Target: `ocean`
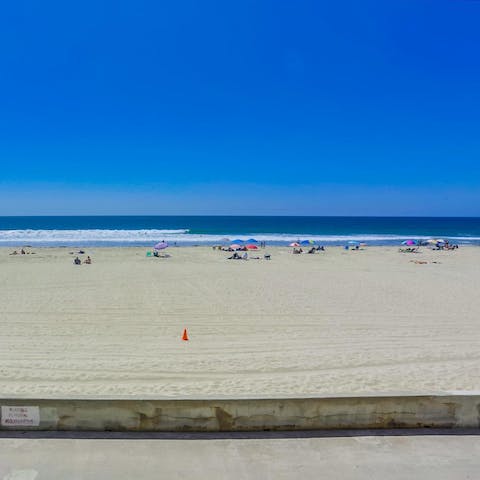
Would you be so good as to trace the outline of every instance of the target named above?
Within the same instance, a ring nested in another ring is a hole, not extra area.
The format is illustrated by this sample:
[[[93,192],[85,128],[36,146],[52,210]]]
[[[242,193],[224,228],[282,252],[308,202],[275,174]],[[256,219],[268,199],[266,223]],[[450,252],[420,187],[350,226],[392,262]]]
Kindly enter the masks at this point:
[[[351,240],[362,241],[372,245],[397,245],[407,239],[445,238],[459,244],[480,244],[480,218],[400,217],[347,217],[227,216],[81,216],[23,217],[0,217],[0,246],[149,246],[161,240],[180,246],[225,243],[224,238],[246,240],[252,237],[271,245],[285,245],[296,240],[312,240],[323,245],[342,245]]]

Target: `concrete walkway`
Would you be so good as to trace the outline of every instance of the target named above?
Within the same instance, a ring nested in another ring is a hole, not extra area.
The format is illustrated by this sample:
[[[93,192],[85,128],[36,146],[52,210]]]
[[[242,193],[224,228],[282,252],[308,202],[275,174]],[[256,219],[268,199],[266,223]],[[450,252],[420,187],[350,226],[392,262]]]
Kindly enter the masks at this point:
[[[213,436],[177,435],[144,435],[140,438],[116,433],[109,438],[86,438],[83,434],[57,435],[43,434],[48,438],[21,438],[22,434],[0,433],[0,480],[7,480],[94,480],[186,479],[276,479],[330,479],[349,480],[374,479],[409,480],[478,479],[480,470],[480,431],[458,435],[446,434],[410,435],[394,432],[384,432],[379,435],[368,433],[341,433],[338,437],[331,433],[299,432],[292,434],[263,434],[252,436],[241,434],[232,437],[226,434]]]

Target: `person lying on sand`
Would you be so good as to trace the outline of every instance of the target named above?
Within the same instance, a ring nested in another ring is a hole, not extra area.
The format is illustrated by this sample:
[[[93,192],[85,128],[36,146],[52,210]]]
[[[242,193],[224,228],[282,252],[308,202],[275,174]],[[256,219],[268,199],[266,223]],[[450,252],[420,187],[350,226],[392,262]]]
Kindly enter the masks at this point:
[[[241,259],[240,255],[236,252],[234,252],[232,256],[228,257],[228,259]]]
[[[427,264],[430,262],[425,261],[415,260],[410,260],[410,262],[417,264]],[[439,264],[442,263],[437,261],[433,261],[429,263],[435,264]]]
[[[18,255],[18,253],[16,250],[11,253],[8,255]]]

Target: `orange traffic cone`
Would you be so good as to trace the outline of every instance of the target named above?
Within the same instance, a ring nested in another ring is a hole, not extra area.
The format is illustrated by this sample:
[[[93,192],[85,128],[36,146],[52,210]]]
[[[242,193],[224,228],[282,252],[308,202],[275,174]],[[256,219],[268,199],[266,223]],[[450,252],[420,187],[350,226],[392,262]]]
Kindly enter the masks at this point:
[[[183,341],[187,341],[189,340],[187,332],[187,331],[186,327],[183,332],[182,339]]]

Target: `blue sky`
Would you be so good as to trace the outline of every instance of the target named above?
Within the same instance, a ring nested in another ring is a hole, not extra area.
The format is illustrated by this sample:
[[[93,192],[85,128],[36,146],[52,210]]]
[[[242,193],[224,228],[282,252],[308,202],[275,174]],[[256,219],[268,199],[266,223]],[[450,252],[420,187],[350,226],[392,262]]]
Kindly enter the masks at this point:
[[[124,1],[42,2],[17,0],[3,5],[0,20],[0,215],[113,214],[480,215],[480,2],[467,0],[325,1],[243,0],[239,2],[211,1]]]

